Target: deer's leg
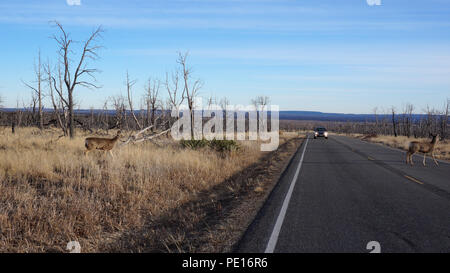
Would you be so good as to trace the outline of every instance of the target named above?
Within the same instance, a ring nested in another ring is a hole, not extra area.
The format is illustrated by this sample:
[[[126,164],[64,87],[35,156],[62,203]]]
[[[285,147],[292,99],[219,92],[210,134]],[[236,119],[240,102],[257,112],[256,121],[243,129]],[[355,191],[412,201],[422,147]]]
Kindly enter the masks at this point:
[[[437,166],[439,166],[438,162],[437,161],[433,152],[431,154],[434,161]]]
[[[114,157],[114,156],[111,149],[110,151],[109,149],[109,152],[112,157],[113,159]]]
[[[408,165],[411,161],[411,153],[412,152],[408,151],[406,153],[406,165]]]
[[[426,158],[426,153],[424,153],[423,164],[425,166],[426,166],[426,162],[425,164]]]
[[[85,157],[87,157],[89,150],[85,150],[84,153]]]

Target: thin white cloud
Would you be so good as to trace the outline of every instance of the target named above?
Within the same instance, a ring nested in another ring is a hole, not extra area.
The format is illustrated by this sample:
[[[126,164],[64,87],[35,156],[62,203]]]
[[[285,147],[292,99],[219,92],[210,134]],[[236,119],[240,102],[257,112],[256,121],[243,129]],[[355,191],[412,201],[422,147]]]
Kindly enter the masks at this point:
[[[338,31],[361,31],[368,32],[375,30],[383,29],[386,31],[404,31],[439,27],[450,28],[450,22],[419,22],[411,21],[395,22],[397,21],[385,22],[353,21],[334,21],[330,20],[326,21],[266,20],[263,18],[235,18],[231,19],[221,18],[186,18],[178,17],[174,18],[122,17],[100,16],[81,16],[77,15],[67,16],[61,15],[49,16],[5,15],[0,17],[0,22],[24,24],[34,23],[41,24],[46,23],[50,20],[57,20],[67,25],[75,25],[84,26],[101,25],[118,28],[159,29],[163,28],[170,29],[212,29],[235,30],[271,31],[306,32],[327,32],[332,33]]]
[[[446,46],[424,45],[418,45],[415,47],[405,48],[400,45],[379,47],[367,45],[338,45],[320,46],[316,45],[308,46],[254,46],[250,48],[189,48],[190,55],[200,58],[216,60],[235,60],[266,61],[271,64],[324,65],[340,65],[365,67],[368,69],[375,67],[383,67],[388,73],[395,69],[399,70],[406,69],[406,71],[422,67],[426,67],[435,72],[449,70],[444,68],[448,68],[450,61],[450,54],[447,53]],[[163,55],[172,56],[181,49],[177,48],[140,48],[135,49],[123,49],[112,52],[114,54],[136,56],[159,56]]]
[[[375,18],[369,14],[365,17],[358,9],[358,16],[355,16],[355,10],[347,7],[324,5],[305,6],[291,1],[284,2],[272,1],[258,2],[237,1],[237,3],[228,1],[201,1],[199,6],[177,1],[167,1],[162,5],[150,2],[142,5],[138,8],[132,2],[122,3],[118,6],[114,3],[108,4],[85,5],[79,9],[72,9],[65,6],[45,3],[41,5],[20,3],[16,4],[8,2],[0,4],[0,9],[3,14],[0,18],[0,23],[18,23],[27,24],[31,23],[40,24],[56,19],[67,25],[104,25],[109,27],[132,28],[202,29],[248,30],[263,31],[312,32],[322,31],[329,32],[355,30],[369,32],[373,30],[409,30],[426,29],[439,27],[450,28],[450,22],[434,19],[428,17],[422,20],[411,19],[407,10],[395,12],[391,10],[384,11],[384,18]],[[66,0],[68,5],[81,5],[81,0]],[[401,17],[407,15],[406,19]]]

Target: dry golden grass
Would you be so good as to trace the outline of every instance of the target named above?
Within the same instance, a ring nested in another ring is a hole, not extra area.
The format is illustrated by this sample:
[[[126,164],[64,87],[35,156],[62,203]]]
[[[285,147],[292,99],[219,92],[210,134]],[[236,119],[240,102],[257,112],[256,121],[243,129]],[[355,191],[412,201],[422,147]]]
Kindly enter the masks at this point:
[[[346,135],[362,139],[371,142],[376,143],[380,143],[392,147],[404,150],[408,150],[409,144],[412,141],[427,142],[431,142],[431,139],[423,138],[412,138],[414,137],[409,138],[405,136],[400,136],[394,137],[396,136],[378,135],[369,137],[365,135],[361,134],[350,134]],[[446,141],[439,141],[435,148],[435,152],[436,158],[450,160],[450,143],[447,139]]]
[[[42,132],[36,129],[18,128],[14,136],[7,128],[1,128],[0,136],[0,252],[34,252],[65,251],[66,244],[70,241],[79,241],[82,246],[82,252],[94,252],[102,249],[102,244],[108,239],[128,230],[138,230],[143,227],[148,218],[156,219],[196,197],[198,193],[212,188],[254,163],[263,155],[257,142],[245,142],[242,149],[234,154],[226,156],[208,149],[196,150],[183,149],[171,140],[165,138],[156,143],[145,143],[127,146],[113,150],[115,158],[101,152],[92,153],[87,157],[83,156],[85,134],[73,140],[62,138],[56,141],[59,132],[50,130]],[[135,251],[132,249],[126,250],[112,247],[119,251]]]

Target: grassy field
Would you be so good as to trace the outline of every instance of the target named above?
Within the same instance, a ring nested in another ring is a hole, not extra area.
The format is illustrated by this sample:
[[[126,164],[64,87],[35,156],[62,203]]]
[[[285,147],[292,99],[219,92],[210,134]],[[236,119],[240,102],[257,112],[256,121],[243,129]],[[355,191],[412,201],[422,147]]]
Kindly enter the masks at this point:
[[[349,136],[357,138],[374,143],[378,143],[392,147],[404,150],[408,150],[409,144],[412,141],[427,142],[431,142],[431,139],[423,138],[412,138],[414,137],[409,138],[405,136],[396,136],[398,137],[392,136],[380,135],[372,136],[360,134],[349,134]],[[443,141],[439,141],[436,146],[435,151],[436,158],[447,160],[450,160],[450,142],[447,140]]]
[[[113,251],[117,252],[166,251],[176,251],[183,240],[180,236],[164,231],[147,230],[146,226],[168,218],[176,223],[175,214],[171,219],[171,212],[198,198],[204,192],[214,195],[214,188],[246,169],[262,160],[268,154],[260,152],[258,142],[241,142],[242,149],[231,154],[224,154],[207,148],[198,150],[184,149],[177,143],[168,138],[162,138],[158,141],[126,146],[114,150],[115,158],[97,151],[84,157],[84,135],[80,135],[74,141],[66,138],[57,139],[59,132],[48,130],[42,132],[37,129],[19,128],[13,136],[8,128],[1,128],[0,136],[0,252],[66,252],[65,247],[69,241],[79,241],[82,246],[82,252]],[[123,235],[143,230],[148,233],[147,242],[134,242],[132,237],[128,237],[124,245]],[[186,221],[198,221],[195,219],[184,219],[176,224],[181,227],[190,225]],[[298,134],[287,134],[279,140],[281,144]],[[255,191],[261,186],[254,183]],[[218,198],[211,196],[212,202]]]

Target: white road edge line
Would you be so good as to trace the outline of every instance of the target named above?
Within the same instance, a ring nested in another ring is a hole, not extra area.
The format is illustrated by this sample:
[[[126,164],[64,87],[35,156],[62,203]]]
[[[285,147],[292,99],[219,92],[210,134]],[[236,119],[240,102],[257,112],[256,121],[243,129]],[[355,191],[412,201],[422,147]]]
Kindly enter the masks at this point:
[[[265,251],[265,253],[273,253],[275,249],[281,229],[287,210],[297,179],[303,162],[304,156],[309,139],[309,136],[307,136],[306,142],[302,153],[300,161],[293,179],[291,182],[290,186],[283,203],[282,207],[278,216],[274,227]]]

